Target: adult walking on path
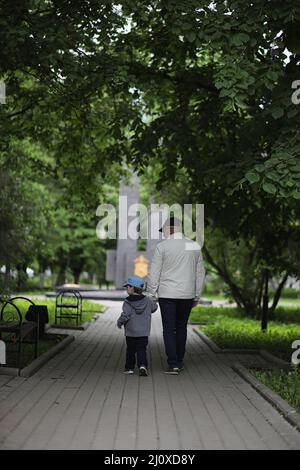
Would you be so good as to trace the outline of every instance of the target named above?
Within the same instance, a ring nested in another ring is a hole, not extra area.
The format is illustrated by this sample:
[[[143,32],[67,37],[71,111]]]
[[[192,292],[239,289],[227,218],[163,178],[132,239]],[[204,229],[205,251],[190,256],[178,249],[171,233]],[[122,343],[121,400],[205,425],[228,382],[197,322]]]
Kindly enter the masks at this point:
[[[192,308],[197,305],[203,288],[205,273],[200,245],[184,236],[181,230],[181,221],[171,216],[160,230],[164,233],[165,240],[157,244],[151,264],[147,289],[150,295],[158,299],[161,311],[165,349],[169,366],[165,373],[177,374],[182,370],[186,344],[188,319]]]

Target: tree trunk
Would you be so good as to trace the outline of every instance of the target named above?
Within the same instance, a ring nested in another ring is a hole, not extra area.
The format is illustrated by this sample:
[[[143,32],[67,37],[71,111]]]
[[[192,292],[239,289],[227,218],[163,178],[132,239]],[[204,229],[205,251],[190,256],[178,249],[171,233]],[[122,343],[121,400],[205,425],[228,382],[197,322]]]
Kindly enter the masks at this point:
[[[206,247],[203,247],[203,251],[209,263],[216,269],[218,274],[221,276],[224,281],[229,287],[233,298],[237,304],[237,306],[245,311],[248,316],[253,317],[259,317],[260,312],[256,302],[251,299],[246,297],[244,293],[239,287],[231,278],[229,273],[225,265],[225,257],[223,257],[224,266],[220,266],[216,264],[216,263],[212,258]]]
[[[11,267],[10,263],[7,263],[5,267],[4,285],[4,288],[7,289],[9,287],[10,283],[11,274],[10,276]]]
[[[56,286],[60,286],[64,284],[65,284],[66,280],[66,276],[67,262],[65,261],[60,265],[59,270],[56,281]]]
[[[24,263],[21,263],[16,266],[17,270],[17,290],[18,292],[22,291],[26,287],[27,275],[26,271],[27,267],[28,266]]]
[[[79,281],[81,273],[81,269],[77,268],[79,269],[73,269],[72,272],[73,276],[73,280],[75,284],[79,284]]]
[[[269,274],[269,270],[265,268],[264,273],[264,286],[263,305],[262,309],[261,328],[263,332],[267,332],[268,322],[268,309],[269,311],[268,305],[269,299],[268,292]]]
[[[264,282],[264,270],[262,270],[261,273],[261,278],[259,282],[259,288],[258,295],[256,301],[257,306],[259,311],[260,312],[262,308],[262,298]]]
[[[40,289],[44,289],[45,285],[45,280],[46,276],[45,272],[48,267],[48,262],[44,257],[40,256],[39,258],[38,256],[39,270],[39,287]]]
[[[281,281],[278,286],[274,296],[272,306],[270,307],[269,312],[270,318],[274,317],[275,310],[280,299],[282,291],[285,285],[289,275],[290,274],[286,273]]]
[[[44,289],[45,283],[45,272],[40,272],[39,275],[39,287],[40,289]]]

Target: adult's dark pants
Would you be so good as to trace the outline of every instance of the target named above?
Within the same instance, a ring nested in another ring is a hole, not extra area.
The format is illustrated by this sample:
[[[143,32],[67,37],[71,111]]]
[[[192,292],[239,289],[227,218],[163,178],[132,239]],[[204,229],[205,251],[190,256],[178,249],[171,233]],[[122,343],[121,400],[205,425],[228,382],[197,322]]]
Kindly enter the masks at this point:
[[[171,367],[180,367],[182,366],[185,353],[187,334],[187,325],[189,317],[193,304],[193,299],[181,299],[159,298],[159,302],[161,313],[163,329],[163,335],[168,364]]]
[[[147,354],[148,336],[142,337],[134,337],[126,336],[126,342],[127,346],[126,355],[126,360],[125,369],[129,370],[133,370],[135,366],[137,358],[137,363],[138,367],[143,366],[148,367]]]

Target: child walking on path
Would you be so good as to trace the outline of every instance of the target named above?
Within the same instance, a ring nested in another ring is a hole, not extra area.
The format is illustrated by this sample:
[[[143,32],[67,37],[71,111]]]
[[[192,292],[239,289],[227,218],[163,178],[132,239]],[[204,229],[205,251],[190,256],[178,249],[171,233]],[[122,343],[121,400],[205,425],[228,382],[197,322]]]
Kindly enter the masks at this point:
[[[125,374],[133,374],[136,362],[137,361],[140,376],[148,376],[147,346],[151,328],[151,314],[155,312],[158,307],[157,303],[146,296],[142,294],[145,281],[137,276],[131,276],[123,287],[127,287],[128,296],[123,303],[122,313],[117,321],[117,325],[120,329],[124,324],[127,348],[126,353]]]

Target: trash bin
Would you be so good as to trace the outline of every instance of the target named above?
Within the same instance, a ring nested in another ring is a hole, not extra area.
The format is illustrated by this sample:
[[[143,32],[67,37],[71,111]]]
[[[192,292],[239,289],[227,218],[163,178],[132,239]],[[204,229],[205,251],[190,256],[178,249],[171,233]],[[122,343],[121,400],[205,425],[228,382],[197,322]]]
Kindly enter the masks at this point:
[[[34,305],[36,306],[31,305],[28,310],[25,317],[27,321],[32,321],[38,323],[39,339],[41,339],[45,334],[45,326],[49,321],[48,310],[46,305]]]

